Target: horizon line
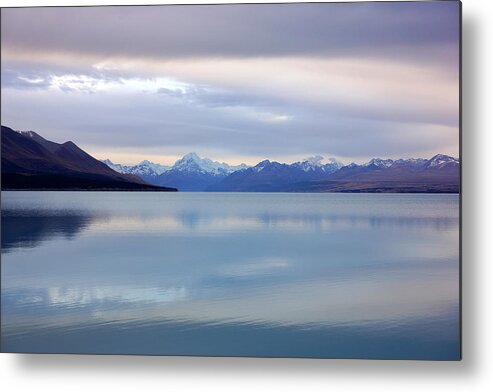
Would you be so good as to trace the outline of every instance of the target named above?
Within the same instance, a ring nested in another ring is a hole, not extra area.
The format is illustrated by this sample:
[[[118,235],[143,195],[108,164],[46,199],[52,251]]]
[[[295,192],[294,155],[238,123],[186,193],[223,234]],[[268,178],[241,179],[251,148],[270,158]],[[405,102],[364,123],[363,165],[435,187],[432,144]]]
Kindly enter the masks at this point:
[[[349,162],[333,156],[327,156],[315,153],[316,154],[305,154],[305,158],[289,162],[263,157],[254,164],[250,164],[243,162],[236,164],[231,164],[226,161],[228,160],[216,160],[205,155],[202,155],[194,151],[189,151],[184,154],[174,155],[178,158],[172,163],[168,164],[159,162],[150,158],[145,158],[135,163],[122,163],[122,161],[110,159],[108,154],[105,158],[96,157],[97,153],[91,153],[97,160],[102,161],[108,160],[113,164],[125,166],[137,166],[147,161],[153,164],[157,164],[161,166],[165,166],[172,167],[177,161],[183,159],[186,155],[195,154],[201,159],[208,159],[215,163],[226,164],[229,166],[239,166],[244,165],[248,167],[253,167],[264,161],[274,162],[289,165],[296,163],[308,162],[310,158],[321,158],[320,161],[334,160],[344,166],[347,166],[352,164],[363,165],[368,163],[373,160],[390,160],[394,161],[399,160],[417,160],[419,159],[428,160],[432,159],[438,155],[444,155],[460,161],[460,157],[439,152],[432,154],[430,158],[416,157],[402,158],[404,157],[395,158],[376,156],[360,160],[363,163],[358,163],[353,160]],[[9,126],[1,124],[1,127],[9,128],[20,134],[32,132],[46,140],[53,142],[54,141],[45,138],[35,131],[31,130],[25,131],[19,130]],[[55,142],[53,143],[61,144],[71,142],[75,144],[80,148],[78,142],[74,142],[73,140],[68,140],[61,142]],[[331,163],[329,162],[322,162],[323,165]],[[87,152],[86,147],[83,151]]]

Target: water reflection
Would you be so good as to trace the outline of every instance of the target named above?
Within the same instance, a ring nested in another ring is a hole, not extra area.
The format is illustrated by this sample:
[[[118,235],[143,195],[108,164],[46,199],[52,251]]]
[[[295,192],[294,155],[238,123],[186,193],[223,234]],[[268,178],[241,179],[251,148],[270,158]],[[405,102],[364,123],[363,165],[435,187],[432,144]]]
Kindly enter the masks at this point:
[[[2,211],[1,224],[1,236],[2,252],[7,252],[14,248],[32,248],[40,245],[43,241],[58,237],[64,238],[68,240],[72,239],[91,224],[95,219],[95,217],[87,216],[28,216],[12,214],[8,211]]]
[[[222,355],[357,357],[455,359],[458,354],[458,199],[456,195],[362,195],[206,194],[70,193],[52,193],[6,192],[2,201],[2,346],[9,351],[76,352]]]

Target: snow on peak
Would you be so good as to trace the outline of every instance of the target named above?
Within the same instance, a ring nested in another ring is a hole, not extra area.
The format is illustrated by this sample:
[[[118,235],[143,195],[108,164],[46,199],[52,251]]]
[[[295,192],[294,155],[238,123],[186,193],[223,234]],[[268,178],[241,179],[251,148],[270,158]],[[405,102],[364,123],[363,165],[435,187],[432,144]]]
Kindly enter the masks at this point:
[[[452,165],[460,163],[457,159],[443,154],[438,154],[430,159],[416,158],[408,158],[404,159],[402,158],[394,160],[390,159],[373,158],[368,162],[362,165],[367,167],[372,165],[381,168],[399,168],[422,169],[428,167],[434,167],[441,168],[446,165]]]
[[[302,170],[306,172],[318,170],[322,170],[326,172],[333,172],[337,170],[343,166],[343,164],[339,162],[334,158],[330,158],[326,159],[323,156],[318,155],[312,156],[307,158],[302,161],[293,163],[293,165],[298,167],[302,169]]]
[[[214,161],[208,158],[201,158],[194,152],[190,152],[185,155],[180,159],[176,161],[171,170],[195,172],[200,172],[212,174],[216,175],[220,175],[229,174],[235,171],[244,169],[248,167],[247,165],[243,164],[236,166],[231,166],[224,162],[220,162]]]
[[[257,172],[258,172],[262,171],[265,167],[271,163],[270,160],[267,159],[260,162],[252,168]]]
[[[418,158],[414,158],[402,159],[403,158],[395,160],[394,161],[392,166],[395,167],[404,167],[415,168],[415,169],[423,167],[427,161],[426,159]]]
[[[157,176],[161,174],[170,169],[170,167],[164,165],[153,163],[147,160],[145,160],[136,165],[125,165],[114,163],[110,159],[105,159],[100,161],[105,164],[115,171],[125,174],[143,175],[152,176]]]
[[[445,165],[452,164],[457,164],[459,163],[458,159],[452,157],[447,155],[441,154],[437,154],[429,160],[428,166],[431,167],[441,167]]]
[[[129,167],[120,164],[116,164],[114,163],[109,159],[100,160],[100,161],[105,164],[113,170],[123,174],[128,174],[127,168]]]
[[[309,157],[307,158],[303,161],[301,162],[306,162],[314,166],[321,166],[324,159],[324,157],[319,155],[317,155],[315,156]]]
[[[180,159],[187,161],[191,161],[189,160],[196,161],[201,161],[201,158],[194,152],[190,152],[186,154]]]
[[[369,166],[372,165],[381,168],[387,168],[393,165],[394,161],[391,159],[384,159],[378,158],[374,158],[370,160],[365,166]]]
[[[152,175],[154,172],[157,176],[169,170],[170,166],[163,165],[151,162],[148,160],[143,160],[143,161],[138,164],[139,165],[134,166],[134,174],[140,174],[138,173],[139,171],[141,174],[145,174]]]

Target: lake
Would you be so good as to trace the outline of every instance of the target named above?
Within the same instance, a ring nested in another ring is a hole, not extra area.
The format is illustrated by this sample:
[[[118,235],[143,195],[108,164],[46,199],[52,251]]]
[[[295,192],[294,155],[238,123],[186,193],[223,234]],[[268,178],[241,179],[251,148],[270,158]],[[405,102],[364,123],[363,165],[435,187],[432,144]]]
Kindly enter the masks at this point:
[[[316,194],[236,193],[67,192],[2,192],[1,327],[2,351],[19,352],[239,356],[456,360],[460,357],[459,298],[459,196],[431,194]]]

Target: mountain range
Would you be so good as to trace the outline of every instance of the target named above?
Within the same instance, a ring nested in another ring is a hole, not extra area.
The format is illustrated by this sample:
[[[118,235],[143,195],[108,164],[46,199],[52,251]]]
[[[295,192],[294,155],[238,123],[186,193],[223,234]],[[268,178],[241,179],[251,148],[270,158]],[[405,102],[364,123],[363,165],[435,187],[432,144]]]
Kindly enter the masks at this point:
[[[150,183],[161,186],[173,186],[184,191],[255,192],[420,192],[455,193],[459,192],[460,178],[460,164],[458,159],[440,153],[429,159],[387,159],[375,158],[366,163],[344,165],[333,158],[326,160],[320,156],[310,157],[298,162],[289,164],[266,160],[250,167],[246,165],[232,166],[205,158],[201,158],[195,153],[189,153],[171,166],[165,166],[144,161],[134,166],[127,166],[115,164],[108,160],[103,161],[118,172],[138,175]]]
[[[416,193],[458,193],[460,189],[460,163],[458,159],[442,154],[438,154],[429,159],[404,159],[392,160],[374,159],[363,165],[352,164],[345,166],[323,179],[286,185],[280,190],[288,192],[378,192],[393,193],[397,192]]]
[[[2,156],[2,189],[108,190],[195,191],[237,192],[411,192],[456,193],[460,191],[460,161],[454,157],[438,154],[429,159],[387,159],[375,158],[363,164],[352,163],[345,165],[332,158],[326,160],[319,155],[290,164],[264,160],[253,166],[242,164],[237,166],[200,157],[192,152],[187,154],[170,166],[162,165],[145,160],[137,165],[123,165],[106,160],[100,161],[88,154],[70,141],[60,144],[45,139],[35,132],[20,132],[1,126]]]
[[[236,166],[231,166],[226,163],[217,162],[207,158],[200,158],[196,153],[192,152],[187,154],[175,162],[174,166],[167,166],[153,163],[145,160],[136,165],[131,166],[116,164],[107,159],[101,161],[120,173],[137,175],[148,182],[155,185],[162,186],[171,186],[176,187],[182,191],[206,191],[209,187],[218,183],[235,171],[246,169],[248,166],[244,164]]]
[[[160,187],[146,183],[140,176],[119,173],[85,152],[71,141],[60,144],[45,139],[35,132],[19,132],[1,125],[1,152],[2,190],[13,189],[52,190],[126,190],[155,191],[176,191],[176,189]]]

